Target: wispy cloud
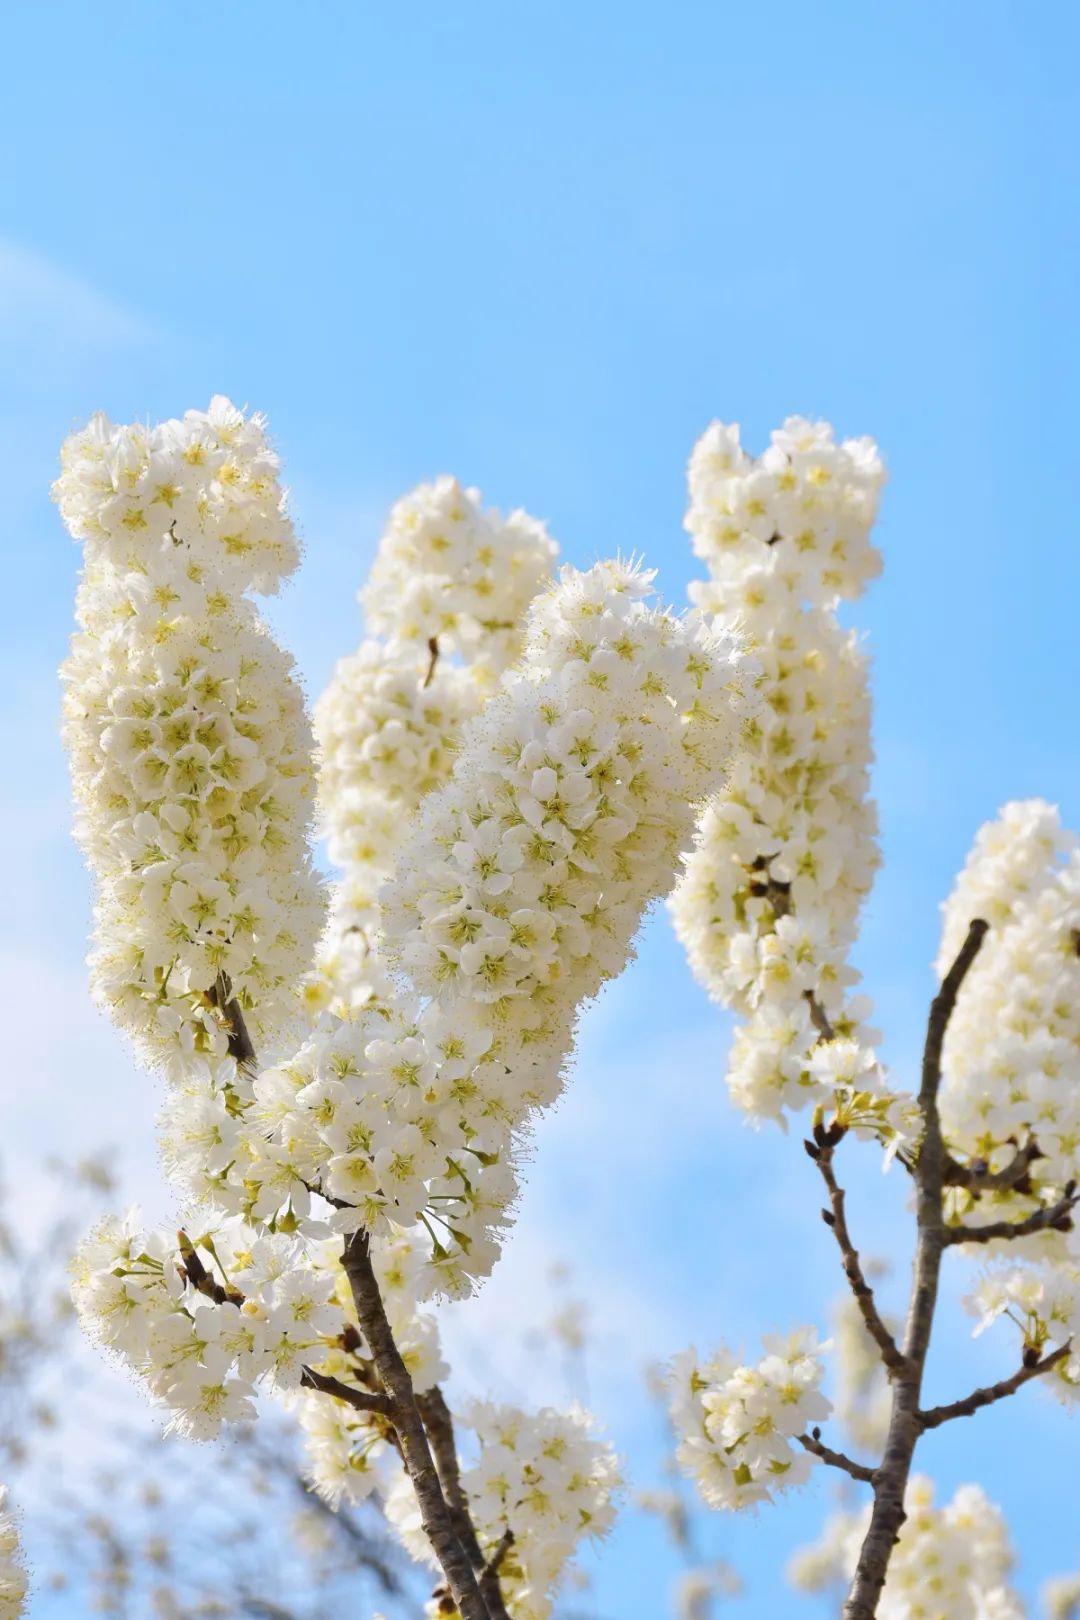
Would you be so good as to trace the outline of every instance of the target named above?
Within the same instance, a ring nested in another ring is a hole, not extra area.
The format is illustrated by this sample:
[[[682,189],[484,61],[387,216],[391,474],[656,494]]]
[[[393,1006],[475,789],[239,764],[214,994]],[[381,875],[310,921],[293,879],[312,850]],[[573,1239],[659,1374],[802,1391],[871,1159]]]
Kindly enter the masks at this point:
[[[153,340],[156,331],[148,321],[90,284],[27,246],[0,237],[0,359],[21,368],[22,386],[32,385],[35,374],[70,373],[73,364],[84,358]]]

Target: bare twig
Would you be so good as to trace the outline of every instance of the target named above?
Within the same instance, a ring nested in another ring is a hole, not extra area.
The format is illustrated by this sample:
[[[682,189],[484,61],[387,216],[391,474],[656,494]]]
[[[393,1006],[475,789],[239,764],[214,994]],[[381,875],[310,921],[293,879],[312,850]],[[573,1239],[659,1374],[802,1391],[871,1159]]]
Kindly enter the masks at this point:
[[[459,1539],[443,1490],[409,1373],[393,1336],[370,1257],[368,1233],[362,1228],[346,1239],[342,1261],[350,1284],[360,1324],[380,1380],[392,1405],[393,1423],[400,1441],[403,1460],[416,1494],[423,1527],[442,1568],[462,1620],[491,1620],[472,1561]]]
[[[484,1570],[480,1582],[481,1592],[492,1614],[501,1616],[507,1613],[503,1600],[499,1574],[502,1566],[514,1542],[514,1535],[512,1529],[506,1528]]]
[[[891,1376],[909,1371],[909,1365],[877,1309],[874,1293],[864,1274],[859,1255],[851,1238],[846,1219],[844,1190],[839,1186],[833,1166],[834,1146],[830,1143],[820,1147],[808,1141],[804,1146],[817,1164],[829,1192],[830,1210],[821,1212],[827,1224],[832,1229],[842,1256],[843,1268],[867,1330],[879,1350],[883,1362]]]
[[[240,1290],[218,1284],[204,1266],[191,1240],[185,1231],[181,1230],[176,1235],[183,1264],[181,1270],[195,1289],[218,1304],[230,1303],[240,1306],[244,1304],[246,1297]]]
[[[860,1483],[874,1484],[875,1474],[873,1469],[857,1462],[846,1455],[827,1446],[820,1440],[820,1429],[815,1427],[811,1432],[797,1435],[798,1442],[808,1451],[828,1465],[844,1472]]]
[[[917,1160],[912,1167],[916,1190],[917,1242],[910,1299],[902,1349],[907,1368],[893,1376],[891,1417],[883,1458],[873,1477],[874,1498],[870,1522],[861,1548],[854,1579],[843,1611],[845,1620],[875,1620],[892,1550],[905,1520],[904,1497],[920,1432],[920,1394],[936,1307],[945,1237],[943,1198],[946,1158],[938,1106],[944,1038],[961,988],[989,929],[985,920],[972,920],[964,944],[933,999],[928,1020],[918,1100],[924,1129]]]
[[[934,1429],[954,1419],[970,1416],[982,1409],[1010,1396],[1026,1384],[1050,1370],[1071,1353],[1073,1341],[1069,1340],[1052,1352],[1023,1366],[1009,1378],[976,1390],[966,1398],[920,1412],[918,1418],[920,1430]]]
[[[433,680],[440,653],[439,643],[435,636],[428,638],[427,646],[429,654],[429,663],[422,684],[422,690],[429,688]]]
[[[392,1421],[394,1413],[392,1404],[385,1394],[368,1392],[350,1385],[335,1377],[324,1375],[309,1367],[304,1367],[301,1377],[301,1385],[319,1391],[348,1404],[360,1412],[380,1415]]]
[[[960,1224],[948,1226],[945,1232],[946,1244],[983,1244],[1000,1240],[1014,1240],[1049,1230],[1069,1231],[1072,1226],[1072,1212],[1080,1201],[1075,1182],[1069,1182],[1061,1198],[1052,1205],[1045,1206],[1019,1221],[1002,1220],[979,1226]]]
[[[961,1164],[950,1156],[946,1156],[943,1179],[945,1185],[962,1187],[976,1194],[1019,1189],[1027,1179],[1032,1164],[1045,1156],[1033,1136],[1023,1144],[1014,1148],[1013,1157],[999,1171],[991,1171],[985,1161],[977,1161],[967,1164]]]

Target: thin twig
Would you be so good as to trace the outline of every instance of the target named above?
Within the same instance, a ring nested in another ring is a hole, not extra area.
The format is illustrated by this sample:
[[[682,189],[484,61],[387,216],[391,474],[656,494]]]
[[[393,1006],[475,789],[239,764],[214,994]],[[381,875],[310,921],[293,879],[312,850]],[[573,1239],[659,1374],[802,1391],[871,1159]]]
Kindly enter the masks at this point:
[[[1069,1182],[1061,1198],[1052,1205],[1044,1206],[1020,1221],[1001,1220],[980,1226],[960,1224],[946,1227],[945,1244],[983,1244],[1000,1240],[1015,1240],[1049,1230],[1069,1231],[1072,1226],[1071,1213],[1080,1201],[1075,1182]]]
[[[348,1404],[358,1411],[383,1416],[392,1422],[394,1417],[394,1406],[385,1394],[368,1392],[350,1385],[335,1377],[324,1375],[305,1365],[301,1377],[301,1385],[331,1396]]]
[[[979,1389],[963,1399],[918,1413],[918,1422],[922,1430],[933,1429],[954,1419],[970,1416],[982,1409],[1010,1396],[1026,1384],[1050,1370],[1071,1353],[1072,1341],[1069,1340],[1049,1354],[1021,1368],[1009,1378]]]
[[[820,1430],[816,1428],[808,1433],[801,1434],[796,1437],[799,1443],[808,1451],[828,1465],[844,1472],[857,1481],[868,1484],[873,1484],[875,1480],[875,1470],[857,1462],[846,1455],[827,1446],[820,1439]]]
[[[213,986],[207,993],[207,999],[221,1014],[226,1028],[229,1055],[233,1057],[241,1067],[251,1067],[255,1063],[256,1053],[238,1001],[232,996],[231,985],[227,976],[223,972],[218,974]]]
[[[929,1012],[918,1101],[923,1123],[923,1137],[912,1171],[916,1189],[917,1240],[909,1305],[902,1349],[908,1368],[894,1376],[889,1428],[881,1464],[873,1473],[874,1503],[844,1612],[844,1620],[875,1620],[891,1554],[906,1518],[904,1499],[920,1429],[920,1393],[935,1314],[945,1242],[943,1196],[946,1156],[938,1105],[944,1039],[961,988],[989,929],[985,920],[973,919],[962,947],[940,986]]]
[[[985,1161],[977,1161],[967,1164],[961,1164],[950,1156],[946,1156],[943,1179],[945,1185],[962,1187],[976,1194],[1017,1189],[1027,1178],[1031,1165],[1045,1156],[1034,1137],[1030,1137],[1023,1145],[1014,1148],[1012,1159],[998,1171],[991,1171]]]
[[[422,682],[422,690],[429,688],[433,680],[440,653],[439,643],[436,637],[429,637],[427,644],[429,655],[429,662],[425,676]]]
[[[195,1289],[218,1304],[230,1303],[241,1307],[245,1302],[246,1296],[238,1289],[231,1287],[227,1288],[216,1282],[203,1264],[191,1240],[185,1231],[181,1230],[176,1235],[183,1264],[181,1270]]]
[[[490,1558],[480,1580],[480,1590],[493,1616],[506,1614],[499,1575],[502,1566],[514,1542],[514,1532],[508,1527],[503,1533]]]
[[[859,1255],[851,1238],[846,1219],[844,1190],[839,1186],[833,1166],[834,1147],[830,1144],[819,1148],[808,1141],[805,1147],[817,1164],[828,1190],[831,1209],[822,1213],[827,1225],[832,1229],[841,1253],[843,1268],[866,1328],[881,1354],[882,1360],[891,1375],[908,1372],[909,1365],[877,1309],[874,1293],[863,1272]]]

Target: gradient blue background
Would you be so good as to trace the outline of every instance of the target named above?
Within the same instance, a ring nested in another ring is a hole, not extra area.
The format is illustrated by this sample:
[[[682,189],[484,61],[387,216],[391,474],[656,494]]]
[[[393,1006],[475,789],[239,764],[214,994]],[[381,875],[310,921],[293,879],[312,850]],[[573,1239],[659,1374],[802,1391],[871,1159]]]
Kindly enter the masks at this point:
[[[1080,575],[1076,547],[1077,12],[1072,5],[781,3],[350,5],[24,4],[7,9],[0,100],[0,479],[2,483],[6,924],[0,945],[6,1044],[1,1144],[8,1176],[34,1206],[36,1154],[122,1141],[128,1187],[164,1210],[153,1150],[154,1093],[84,994],[87,883],[70,842],[54,670],[65,649],[77,557],[47,500],[60,439],[98,406],[120,419],[172,415],[220,390],[269,413],[307,546],[305,569],[271,613],[316,693],[361,629],[354,597],[392,498],[443,469],[546,518],[570,560],[640,549],[676,602],[696,569],[681,529],[684,459],[711,416],[740,420],[751,448],[789,411],[830,417],[842,433],[875,435],[892,470],[879,530],[887,571],[853,615],[874,646],[877,774],[887,866],[868,909],[860,957],[896,1065],[910,1079],[930,985],[938,906],[977,826],[1007,797],[1044,794],[1080,825],[1075,663]],[[638,963],[586,1019],[575,1087],[540,1135],[516,1240],[488,1290],[453,1326],[459,1348],[482,1338],[493,1380],[515,1378],[524,1397],[560,1394],[509,1364],[549,1260],[565,1255],[593,1305],[591,1395],[644,1484],[657,1447],[636,1370],[645,1357],[822,1315],[838,1276],[798,1136],[754,1135],[732,1115],[722,1087],[728,1024],[693,987],[662,914],[647,929]],[[1034,1392],[930,1442],[921,1454],[944,1488],[976,1478],[1010,1513],[1026,1587],[1080,1560],[1074,1489],[1080,1440],[1047,1397]],[[740,1617],[815,1612],[783,1589],[782,1561],[821,1519],[825,1483],[778,1512],[709,1528],[749,1582]],[[671,1568],[658,1536],[637,1527],[611,1542],[597,1568],[599,1610],[611,1620],[654,1620]],[[1014,1362],[1007,1337],[970,1341],[959,1308],[948,1308],[932,1381],[942,1397]],[[903,1187],[854,1162],[855,1224],[867,1249],[903,1254]]]

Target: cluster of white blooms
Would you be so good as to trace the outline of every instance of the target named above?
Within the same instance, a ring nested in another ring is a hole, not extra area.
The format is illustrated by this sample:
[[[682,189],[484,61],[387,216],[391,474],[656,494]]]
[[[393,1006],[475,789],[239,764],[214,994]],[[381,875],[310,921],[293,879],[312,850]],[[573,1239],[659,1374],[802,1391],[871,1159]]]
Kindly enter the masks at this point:
[[[198,1195],[248,1217],[269,1221],[284,1207],[306,1220],[312,1187],[336,1202],[331,1222],[336,1231],[427,1223],[432,1239],[433,1286],[457,1294],[488,1272],[498,1253],[497,1235],[516,1192],[513,1152],[536,1109],[552,1103],[560,1089],[579,1007],[626,964],[644,907],[670,888],[699,803],[719,783],[743,715],[742,662],[735,640],[648,605],[652,576],[620,563],[604,563],[583,574],[569,568],[531,610],[525,654],[465,732],[448,782],[426,798],[408,831],[382,911],[387,953],[412,982],[348,1020],[326,1017],[294,1057],[251,1078],[234,1070],[222,1092],[223,1065],[190,1084],[182,1119],[169,1132],[171,1158],[187,1157]],[[202,1085],[202,1121],[197,1127],[194,1091]]]
[[[760,665],[759,704],[725,789],[705,813],[692,858],[672,901],[675,924],[697,978],[713,997],[744,1018],[731,1059],[729,1082],[737,1104],[758,1119],[783,1119],[785,1111],[833,1096],[836,1079],[812,1057],[825,1031],[856,1040],[860,1089],[880,1107],[881,1081],[861,1026],[869,1004],[847,994],[857,977],[848,961],[860,907],[877,869],[876,810],[867,793],[872,756],[866,659],[855,634],[840,627],[838,601],[856,598],[881,565],[869,538],[884,473],[877,449],[869,439],[836,443],[828,425],[792,418],[774,433],[769,449],[755,461],[740,446],[738,428],[714,422],[697,444],[690,461],[687,528],[712,577],[691,587],[692,600],[717,624],[741,630]]]
[[[1080,849],[1074,836],[1062,829],[1057,809],[1036,800],[1005,805],[997,820],[983,827],[944,911],[943,941],[938,966],[943,975],[959,949],[972,919],[983,918],[991,927],[962,987],[944,1044],[941,1113],[949,1148],[961,1161],[982,1161],[1000,1171],[1031,1138],[1040,1152],[1017,1189],[976,1200],[963,1190],[950,1193],[952,1208],[971,1224],[1051,1203],[1069,1181],[1080,1176]]]
[[[541,522],[518,510],[503,518],[496,510],[482,508],[479,490],[463,488],[456,479],[446,476],[416,488],[395,505],[361,600],[370,629],[396,647],[411,646],[424,650],[434,639],[441,653],[460,653],[468,662],[481,662],[497,673],[517,659],[526,609],[550,574],[557,548]]]
[[[703,1363],[692,1348],[674,1361],[670,1382],[669,1411],[678,1442],[677,1461],[710,1507],[734,1512],[766,1501],[807,1479],[813,1460],[796,1438],[828,1416],[832,1407],[820,1390],[824,1375],[823,1348],[812,1329],[797,1329],[785,1337],[767,1336],[762,1340],[766,1354],[757,1364],[742,1363],[725,1346]]]
[[[1043,1585],[1041,1597],[1046,1620],[1075,1620],[1080,1611],[1080,1573],[1052,1578]]]
[[[370,626],[386,639],[365,641],[357,653],[339,661],[314,716],[321,754],[319,796],[331,857],[343,869],[316,972],[306,987],[308,1003],[346,1015],[386,996],[387,987],[378,953],[377,891],[393,870],[396,854],[420,799],[447,780],[462,728],[490,696],[498,673],[520,655],[528,606],[547,579],[558,549],[541,524],[520,511],[504,521],[497,512],[482,510],[479,493],[446,478],[421,486],[397,504],[377,553],[369,585],[360,593]]]
[[[274,642],[244,590],[274,590],[299,555],[262,423],[216,398],[209,409],[155,427],[115,426],[99,415],[63,446],[63,472],[53,491],[71,532],[85,544],[76,633],[64,668],[64,730],[77,804],[76,832],[97,880],[95,949],[91,962],[95,994],[151,1062],[182,1064],[192,1052],[222,1049],[222,1009],[230,999],[252,1014],[252,1033],[264,1049],[286,1034],[296,1010],[296,988],[308,966],[322,920],[321,890],[310,865],[307,840],[314,790],[311,735],[291,661]]]
[[[369,1464],[386,1442],[380,1420],[301,1389],[305,1368],[371,1388],[372,1375],[336,1243],[306,1242],[295,1234],[256,1232],[242,1221],[226,1217],[194,1235],[141,1229],[135,1216],[107,1219],[81,1244],[73,1262],[72,1296],[84,1328],[145,1382],[153,1399],[170,1411],[172,1427],[194,1439],[212,1439],[223,1423],[253,1418],[256,1386],[263,1382],[296,1409],[306,1434],[313,1482],[330,1500],[359,1499],[374,1483]],[[418,1270],[406,1242],[380,1245],[373,1258],[398,1344],[419,1390],[429,1387],[445,1373],[433,1318],[417,1310],[414,1280]]]
[[[991,1268],[981,1277],[965,1302],[970,1313],[977,1319],[976,1334],[983,1332],[1002,1316],[1008,1316],[1020,1330],[1025,1353],[1043,1356],[1068,1342],[1070,1349],[1039,1381],[1071,1406],[1080,1398],[1080,1245],[1072,1234],[1052,1260],[1036,1264],[1004,1264]]]
[[[883,1620],[1025,1620],[1022,1601],[1008,1583],[1013,1557],[1004,1516],[977,1485],[963,1485],[945,1507],[935,1507],[933,1485],[923,1477],[910,1480],[905,1496],[906,1519],[889,1563],[886,1582],[876,1613]],[[871,1515],[869,1507],[865,1511],[839,1514],[830,1519],[820,1542],[799,1552],[789,1568],[789,1577],[800,1590],[820,1591],[851,1579]]]
[[[28,1585],[26,1572],[22,1560],[19,1534],[15,1520],[6,1505],[7,1493],[5,1488],[0,1487],[0,1620],[16,1620],[23,1614]]]
[[[488,1562],[498,1553],[500,1583],[505,1604],[513,1620],[548,1620],[559,1585],[582,1540],[603,1537],[614,1519],[616,1493],[621,1482],[618,1463],[610,1444],[595,1437],[590,1417],[576,1405],[564,1413],[546,1408],[531,1416],[512,1406],[477,1402],[464,1411],[463,1422],[478,1447],[476,1462],[462,1470],[462,1484],[481,1549]],[[431,1561],[411,1486],[403,1474],[387,1498],[387,1516],[405,1546],[419,1559]]]

